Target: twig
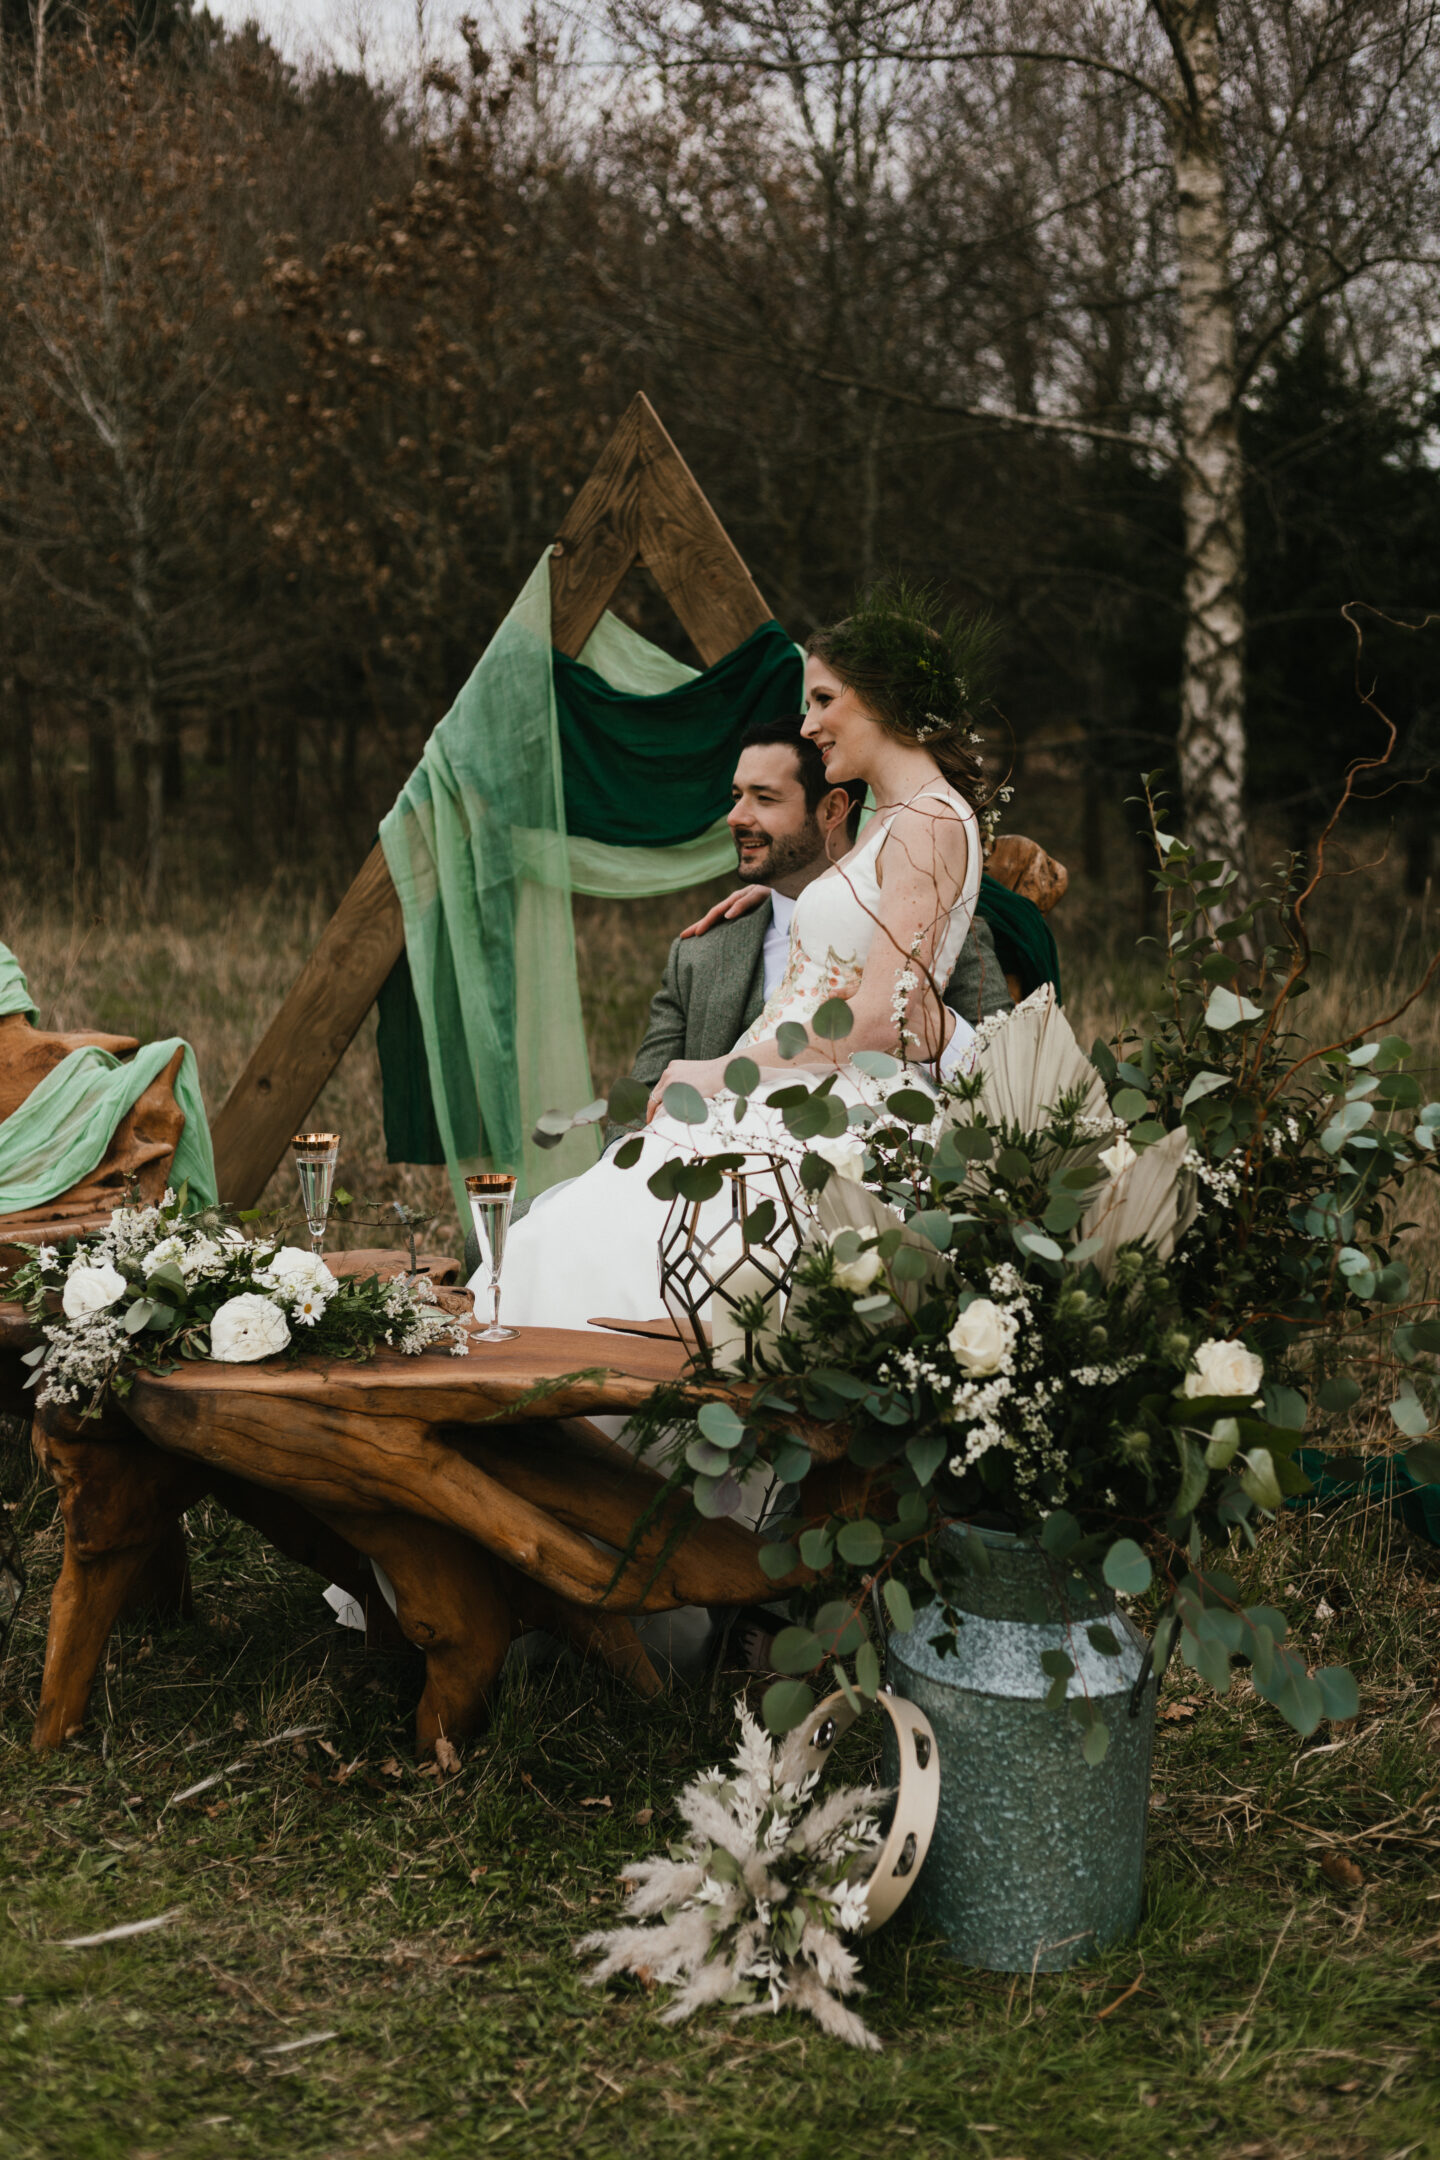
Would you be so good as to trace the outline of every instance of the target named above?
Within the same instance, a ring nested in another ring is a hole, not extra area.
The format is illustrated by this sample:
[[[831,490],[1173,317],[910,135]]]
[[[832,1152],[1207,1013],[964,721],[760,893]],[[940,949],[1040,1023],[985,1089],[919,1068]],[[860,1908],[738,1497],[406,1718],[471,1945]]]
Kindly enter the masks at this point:
[[[1296,1915],[1297,1908],[1293,1904],[1278,1932],[1260,1979],[1245,2009],[1220,2053],[1223,2058],[1227,2050],[1237,2049],[1241,2035],[1251,2019],[1266,1985],[1280,1947]],[[1223,2081],[1229,2074],[1239,2056],[1231,2055],[1224,2068],[1217,2071],[1218,2078]]]

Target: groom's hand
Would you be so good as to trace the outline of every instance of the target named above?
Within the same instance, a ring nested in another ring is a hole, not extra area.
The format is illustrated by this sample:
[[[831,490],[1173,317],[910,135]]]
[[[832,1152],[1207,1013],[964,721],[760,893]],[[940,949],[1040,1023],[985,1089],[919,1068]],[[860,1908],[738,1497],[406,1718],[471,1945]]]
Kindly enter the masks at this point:
[[[721,920],[734,920],[750,912],[770,897],[770,888],[763,885],[748,885],[717,903],[701,918],[680,931],[682,940],[702,935]]]

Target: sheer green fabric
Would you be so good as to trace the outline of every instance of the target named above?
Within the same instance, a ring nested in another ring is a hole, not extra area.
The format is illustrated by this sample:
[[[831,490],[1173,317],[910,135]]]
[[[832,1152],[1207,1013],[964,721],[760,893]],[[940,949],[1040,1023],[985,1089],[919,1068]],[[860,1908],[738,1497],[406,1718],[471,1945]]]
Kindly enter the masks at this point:
[[[19,1012],[25,1014],[33,1021],[38,1020],[39,1014],[30,994],[26,978],[15,956],[7,946],[0,944],[0,1018]]]
[[[385,1091],[387,1147],[392,1159],[446,1161],[463,1222],[465,1173],[481,1166],[511,1169],[528,1196],[587,1167],[598,1151],[598,1132],[574,1133],[554,1149],[540,1150],[529,1135],[543,1110],[579,1108],[592,1094],[577,980],[571,912],[572,890],[625,899],[681,889],[734,867],[724,820],[738,735],[750,718],[799,709],[801,657],[777,625],[767,626],[703,676],[677,663],[607,615],[574,663],[551,651],[548,556],[537,567],[427,748],[380,833],[406,925],[406,959],[382,992],[379,1035]],[[600,813],[571,812],[587,829],[570,838],[566,820],[566,768],[613,769]],[[704,790],[692,785],[696,754],[703,753]],[[414,999],[425,1068],[416,1069]],[[676,846],[648,844],[647,837],[685,835]],[[556,681],[567,698],[563,730]]]
[[[434,1116],[462,1222],[467,1219],[463,1175],[484,1166],[520,1173],[530,1191],[585,1168],[596,1154],[593,1135],[573,1135],[544,1155],[527,1138],[533,1116],[551,1105],[579,1108],[590,1092],[576,971],[551,660],[549,563],[543,557],[446,716],[431,734],[421,759],[379,832],[401,905],[409,973],[419,1011]]]

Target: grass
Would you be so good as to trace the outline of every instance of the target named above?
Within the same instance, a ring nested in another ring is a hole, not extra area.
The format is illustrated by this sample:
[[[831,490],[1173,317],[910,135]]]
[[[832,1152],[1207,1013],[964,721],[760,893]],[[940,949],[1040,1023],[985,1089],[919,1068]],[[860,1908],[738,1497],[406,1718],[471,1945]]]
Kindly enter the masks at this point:
[[[112,1640],[83,1733],[55,1756],[29,1754],[47,1604],[61,1546],[51,1493],[32,1479],[19,1431],[0,1428],[0,1459],[32,1582],[0,1673],[0,2072],[6,2160],[207,2160],[230,2155],[527,2154],[711,2160],[974,2155],[979,2159],[1440,2160],[1440,2071],[1432,2039],[1440,2003],[1440,1556],[1364,1507],[1286,1519],[1248,1563],[1247,1595],[1279,1598],[1317,1662],[1349,1661],[1362,1681],[1361,1717],[1304,1745],[1239,1680],[1224,1704],[1172,1677],[1162,1703],[1143,1926],[1135,1939],[1064,1975],[1012,1978],[959,1968],[908,1909],[867,1947],[865,2014],[886,2043],[881,2057],[854,2056],[798,2021],[715,2017],[675,2032],[640,1986],[587,1989],[573,1941],[618,1914],[622,1865],[673,1830],[676,1787],[728,1749],[730,1681],[642,1708],[603,1675],[568,1662],[507,1672],[491,1727],[450,1777],[415,1768],[409,1745],[417,1672],[408,1658],[375,1657],[331,1624],[314,1582],[210,1505],[191,1513],[198,1614],[191,1624],[127,1622]],[[48,1023],[190,1037],[212,1106],[220,1101],[325,920],[328,904],[278,887],[243,899],[185,898],[168,919],[145,921],[124,894],[84,921],[64,898],[0,888],[0,934],[21,954]],[[682,895],[639,911],[579,903],[582,988],[597,1083],[627,1066],[668,941],[696,903]],[[1311,1003],[1315,1032],[1388,1011],[1429,926],[1382,888],[1380,905],[1356,906],[1352,888],[1323,925],[1336,957]],[[1105,887],[1077,878],[1062,915],[1068,1006],[1083,1041],[1132,1011],[1154,979]],[[431,1243],[455,1247],[442,1173],[384,1164],[373,1029],[365,1028],[316,1109],[345,1134],[344,1176],[355,1190],[432,1203],[443,1216]],[[62,1939],[162,1913],[176,1916],[156,1933],[86,1951]],[[1070,803],[1060,790],[1033,829],[1071,859]],[[1428,1071],[1440,1068],[1434,1007],[1403,1022]],[[1419,1248],[1436,1251],[1434,1205],[1425,1203]]]
[[[593,1671],[568,1664],[508,1673],[492,1726],[449,1778],[414,1769],[407,1728],[418,1677],[407,1659],[376,1658],[329,1624],[315,1584],[215,1509],[191,1515],[198,1616],[190,1625],[127,1624],[113,1639],[85,1734],[46,1759],[28,1753],[48,1585],[60,1548],[51,1500],[8,1458],[34,1583],[0,1680],[0,2087],[14,2160],[210,2160],[210,2156],[524,2153],[806,2160],[823,2155],[1136,2160],[1205,2153],[1222,2160],[1368,2160],[1440,2154],[1440,2069],[1431,2040],[1440,1999],[1440,1736],[1432,1706],[1440,1557],[1367,1513],[1287,1524],[1252,1561],[1254,1593],[1280,1589],[1320,1655],[1351,1658],[1365,1677],[1361,1718],[1304,1746],[1240,1682],[1227,1704],[1167,1682],[1158,1743],[1144,1922],[1137,1938],[1064,1975],[1014,1978],[959,1968],[907,1910],[867,1948],[867,2014],[886,2044],[882,2057],[857,2057],[799,2021],[718,2017],[671,2031],[641,1987],[586,1988],[573,1942],[617,1914],[622,1865],[673,1831],[676,1786],[729,1746],[728,1691],[682,1690],[645,1709]],[[63,1937],[173,1911],[164,1931],[91,1950],[65,1950]],[[1326,1854],[1345,1858],[1360,1880],[1337,1888],[1321,1870]],[[850,1769],[872,1768],[857,1732]]]

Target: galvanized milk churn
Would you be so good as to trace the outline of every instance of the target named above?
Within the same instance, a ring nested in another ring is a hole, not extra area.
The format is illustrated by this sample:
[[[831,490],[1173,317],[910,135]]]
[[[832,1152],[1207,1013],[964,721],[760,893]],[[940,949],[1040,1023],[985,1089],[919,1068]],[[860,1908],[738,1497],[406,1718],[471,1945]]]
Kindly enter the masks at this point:
[[[1027,1539],[974,1529],[967,1536],[982,1541],[988,1568],[971,1565],[949,1601],[963,1616],[955,1654],[933,1648],[933,1638],[948,1632],[938,1603],[922,1610],[914,1630],[889,1637],[887,1682],[925,1711],[937,1735],[942,1776],[935,1836],[914,1892],[914,1904],[944,1935],[954,1956],[977,1967],[1020,1972],[1059,1970],[1134,1930],[1140,1916],[1156,1689],[1152,1674],[1136,1697],[1146,1644],[1098,1577],[1082,1581]],[[1047,1707],[1042,1651],[1066,1652],[1076,1667],[1068,1695],[1088,1694],[1109,1731],[1108,1751],[1097,1765],[1082,1760],[1079,1727],[1070,1715]],[[1106,1622],[1121,1648],[1118,1658],[1092,1647],[1086,1629]],[[947,1529],[944,1538],[958,1548],[962,1533]],[[887,1751],[886,1782],[896,1774]]]

